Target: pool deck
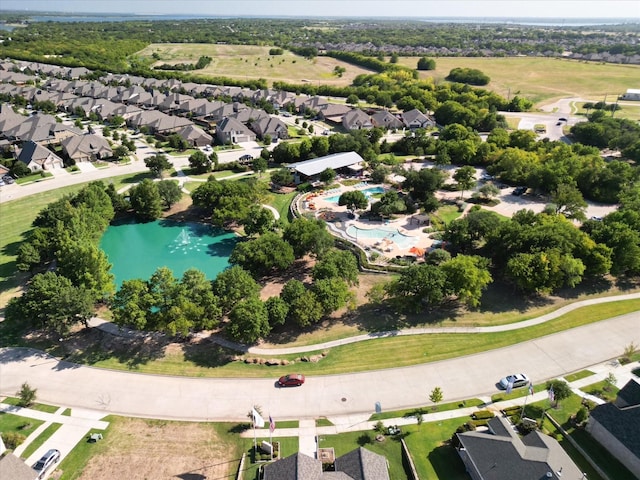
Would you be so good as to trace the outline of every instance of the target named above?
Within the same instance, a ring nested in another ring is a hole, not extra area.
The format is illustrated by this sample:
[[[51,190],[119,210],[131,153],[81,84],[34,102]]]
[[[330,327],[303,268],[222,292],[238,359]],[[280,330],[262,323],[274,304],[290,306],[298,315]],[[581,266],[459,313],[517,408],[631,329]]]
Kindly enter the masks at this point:
[[[365,250],[377,252],[380,256],[389,259],[399,256],[412,255],[411,249],[416,247],[427,252],[434,242],[430,236],[422,231],[427,225],[419,223],[412,215],[402,216],[390,221],[372,221],[358,217],[351,219],[346,206],[340,206],[330,201],[324,200],[351,190],[363,190],[367,188],[381,187],[384,185],[364,183],[347,187],[335,188],[321,193],[317,192],[304,196],[301,203],[303,212],[314,212],[316,217],[326,221],[332,233],[360,246]],[[376,238],[356,237],[348,234],[347,229],[352,226],[362,230],[376,229],[381,227],[390,230],[389,235],[384,238]],[[404,248],[393,241],[393,235],[396,231],[403,236],[416,238],[414,243]]]

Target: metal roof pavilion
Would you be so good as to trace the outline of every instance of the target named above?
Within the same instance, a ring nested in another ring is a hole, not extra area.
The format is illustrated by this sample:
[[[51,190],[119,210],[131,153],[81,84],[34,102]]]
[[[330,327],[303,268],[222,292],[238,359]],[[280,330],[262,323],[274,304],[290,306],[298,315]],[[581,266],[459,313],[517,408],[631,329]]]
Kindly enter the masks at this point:
[[[336,170],[337,169],[354,165],[364,161],[360,155],[353,151],[351,152],[346,152],[338,153],[305,161],[293,163],[288,165],[288,168],[294,169],[298,172],[306,176],[311,176],[319,174],[328,168]]]

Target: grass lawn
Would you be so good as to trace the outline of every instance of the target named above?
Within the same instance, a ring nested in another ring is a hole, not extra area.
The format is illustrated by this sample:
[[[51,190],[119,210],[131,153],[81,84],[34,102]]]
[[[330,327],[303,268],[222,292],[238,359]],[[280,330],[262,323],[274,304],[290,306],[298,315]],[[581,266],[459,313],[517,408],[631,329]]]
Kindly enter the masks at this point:
[[[47,413],[55,413],[59,407],[51,405],[36,403],[27,408]],[[2,403],[17,406],[20,401],[17,397],[6,397]]]
[[[245,467],[242,475],[243,480],[259,480],[259,470],[261,466],[266,464],[268,462],[262,462],[256,463],[254,453],[254,442],[253,438],[250,439],[244,438],[241,441],[242,451],[246,452]],[[298,437],[274,437],[271,441],[280,443],[280,458],[285,458],[298,452],[299,446]],[[261,441],[266,439],[262,438],[258,438],[257,441],[259,447]]]
[[[11,432],[16,432],[25,437],[25,439],[37,428],[43,423],[42,421],[11,414],[10,413],[0,412],[0,432],[6,433]]]
[[[387,459],[389,466],[389,474],[390,478],[400,480],[409,478],[406,473],[402,462],[401,447],[399,439],[388,436],[387,435],[382,443],[375,440],[377,433],[373,431],[350,432],[337,435],[323,435],[319,437],[318,442],[319,448],[333,448],[337,457],[341,456],[354,450],[361,446],[383,456]]]
[[[472,399],[456,402],[452,402],[416,409],[409,409],[372,414],[369,419],[370,421],[383,420],[392,418],[413,417],[421,413],[424,415],[428,415],[430,413],[453,410],[460,408],[472,407],[481,405],[485,402],[479,399],[476,398]]]
[[[316,57],[310,60],[287,51],[281,55],[269,56],[270,46],[238,45],[196,44],[189,43],[177,44],[163,44],[151,44],[136,54],[142,57],[151,57],[155,52],[160,58],[157,64],[196,63],[199,57],[205,55],[212,58],[212,62],[204,69],[191,72],[195,76],[217,77],[221,76],[247,80],[254,79],[265,79],[270,84],[274,81],[283,81],[295,83],[307,83],[342,86],[350,85],[357,75],[371,73],[370,71],[329,57]],[[341,77],[334,75],[333,71],[336,66],[344,67],[345,71]]]
[[[32,442],[26,447],[21,456],[23,459],[27,459],[51,437],[63,424],[57,423],[52,423]]]
[[[563,376],[565,380],[570,383],[581,379],[584,378],[594,375],[594,373],[589,370],[581,370],[581,371],[571,374]]]
[[[504,391],[494,394],[491,398],[492,402],[499,402],[523,397],[527,395],[529,391],[528,387],[524,388],[520,388],[512,390],[512,392],[508,394]],[[546,389],[545,384],[541,384],[537,385],[534,385],[534,393],[537,393]]]
[[[600,398],[608,402],[611,402],[616,399],[619,388],[603,380],[587,386],[581,388],[582,391],[589,394]]]
[[[266,199],[265,198],[265,203],[275,208],[279,212],[280,218],[284,225],[289,224],[289,207],[293,199],[298,192],[294,192],[296,191],[286,194],[270,193]]]
[[[640,66],[597,63],[563,59],[530,57],[486,58],[440,57],[436,59],[436,70],[427,72],[420,72],[420,78],[433,77],[436,83],[442,82],[452,68],[462,67],[479,69],[492,79],[486,88],[506,97],[518,94],[534,102],[537,106],[567,97],[578,97],[590,100],[600,101],[608,94],[612,100],[630,88],[634,88],[640,75]],[[401,57],[398,63],[415,69],[417,64],[416,57]]]

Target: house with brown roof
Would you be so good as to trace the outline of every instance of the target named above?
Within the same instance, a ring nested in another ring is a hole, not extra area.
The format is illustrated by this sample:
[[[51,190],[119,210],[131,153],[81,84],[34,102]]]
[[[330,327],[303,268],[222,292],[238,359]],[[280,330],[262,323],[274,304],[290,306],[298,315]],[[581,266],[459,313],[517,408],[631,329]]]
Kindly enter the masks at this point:
[[[62,147],[66,154],[72,159],[77,162],[84,161],[94,161],[109,158],[113,156],[113,151],[107,140],[103,136],[92,134],[88,134],[66,138],[61,143]]]
[[[522,437],[518,435],[513,426],[506,417],[499,416],[491,419],[488,423],[488,431],[473,431],[455,434],[459,443],[457,450],[472,480],[565,480],[570,479],[581,480],[583,476],[581,471],[555,439],[536,430]]]
[[[209,145],[213,144],[213,137],[207,133],[201,128],[195,125],[189,125],[184,127],[176,132],[179,136],[188,141],[191,146],[198,147]]]
[[[385,457],[361,447],[340,457],[336,458],[333,471],[323,471],[323,462],[313,458],[299,452],[295,454],[264,466],[263,471],[263,480],[359,480],[389,480],[388,465]]]
[[[587,431],[607,450],[632,472],[636,477],[640,478],[640,383],[632,378],[623,388],[619,390],[615,401],[596,406],[591,412],[587,425]]]
[[[383,128],[387,130],[402,128],[404,127],[404,123],[397,117],[386,110],[381,110],[371,115],[371,120],[374,126],[377,127]]]
[[[225,117],[218,125],[216,129],[216,136],[222,144],[236,143],[252,141],[255,141],[256,135],[251,130],[236,119],[229,117]]]
[[[359,109],[353,109],[345,114],[342,120],[342,124],[344,128],[350,131],[353,130],[369,129],[373,128],[373,124],[369,115],[363,111]]]
[[[417,109],[413,109],[402,114],[402,119],[406,127],[411,129],[422,128],[433,128],[435,125],[435,121],[430,118],[419,110]]]
[[[63,168],[64,164],[62,159],[46,148],[32,141],[28,141],[24,143],[22,148],[17,148],[15,154],[17,160],[22,162],[33,172],[45,170],[50,170],[54,168]]]
[[[9,453],[0,458],[0,478],[8,480],[36,480],[38,476],[38,473],[30,467],[22,460],[12,453]]]
[[[288,129],[287,125],[283,121],[276,117],[267,116],[258,120],[251,122],[249,126],[262,140],[265,135],[270,135],[272,138],[285,139],[289,138]]]

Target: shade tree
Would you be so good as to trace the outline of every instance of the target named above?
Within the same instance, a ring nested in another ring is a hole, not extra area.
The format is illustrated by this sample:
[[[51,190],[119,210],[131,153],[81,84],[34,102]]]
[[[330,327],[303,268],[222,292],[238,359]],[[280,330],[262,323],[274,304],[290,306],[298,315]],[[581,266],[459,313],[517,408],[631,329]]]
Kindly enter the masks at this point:
[[[229,262],[233,265],[239,265],[249,272],[256,276],[260,276],[283,271],[290,267],[295,260],[293,248],[277,234],[273,232],[268,232],[255,239],[238,243],[233,250],[229,258]]]

